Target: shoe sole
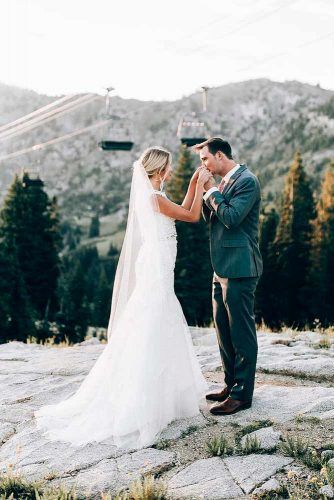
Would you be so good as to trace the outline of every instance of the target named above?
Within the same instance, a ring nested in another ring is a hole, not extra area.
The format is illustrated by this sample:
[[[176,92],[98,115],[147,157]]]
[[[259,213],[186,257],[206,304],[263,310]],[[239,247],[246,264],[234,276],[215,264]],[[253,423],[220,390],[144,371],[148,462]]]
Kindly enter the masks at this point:
[[[227,396],[223,398],[221,397],[206,397],[206,400],[211,401],[217,401],[222,402],[224,401],[229,397]]]
[[[234,414],[240,411],[251,408],[252,404],[248,404],[244,406],[243,406],[240,408],[238,408],[230,412],[212,412],[210,408],[210,413],[214,415],[229,415]]]

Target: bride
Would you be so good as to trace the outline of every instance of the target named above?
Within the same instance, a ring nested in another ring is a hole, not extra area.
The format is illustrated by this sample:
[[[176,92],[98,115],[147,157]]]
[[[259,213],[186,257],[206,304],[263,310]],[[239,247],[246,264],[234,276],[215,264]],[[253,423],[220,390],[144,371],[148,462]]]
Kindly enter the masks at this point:
[[[152,445],[160,432],[173,420],[198,415],[199,405],[208,388],[195,354],[189,330],[182,309],[174,291],[174,268],[177,248],[175,225],[175,219],[188,222],[197,222],[200,217],[204,185],[211,174],[203,167],[198,168],[192,178],[182,205],[177,205],[168,199],[163,189],[164,183],[171,179],[171,153],[160,147],[152,147],[144,151],[139,160],[134,163],[126,232],[116,273],[108,329],[108,342],[94,365],[76,392],[68,398],[55,404],[45,406],[34,412],[37,427],[47,439],[67,442],[77,446],[107,439],[118,448],[136,449]]]

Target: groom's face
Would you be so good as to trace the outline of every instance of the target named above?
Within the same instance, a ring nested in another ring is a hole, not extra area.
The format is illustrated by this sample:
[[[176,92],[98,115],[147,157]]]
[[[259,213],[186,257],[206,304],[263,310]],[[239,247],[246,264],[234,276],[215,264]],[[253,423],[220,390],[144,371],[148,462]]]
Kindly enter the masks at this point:
[[[213,174],[219,174],[220,172],[220,164],[218,160],[215,155],[214,155],[209,151],[208,146],[204,146],[200,151],[200,158],[203,166],[204,166]]]

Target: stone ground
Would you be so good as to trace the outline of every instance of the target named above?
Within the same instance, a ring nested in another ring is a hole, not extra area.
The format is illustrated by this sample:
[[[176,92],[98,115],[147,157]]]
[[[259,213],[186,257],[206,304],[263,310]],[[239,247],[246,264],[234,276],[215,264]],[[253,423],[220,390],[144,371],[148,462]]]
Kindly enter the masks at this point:
[[[30,480],[45,479],[52,485],[75,486],[82,498],[101,498],[101,492],[109,492],[113,495],[129,486],[133,480],[149,473],[159,475],[167,483],[170,497],[199,499],[254,498],[254,494],[264,489],[273,490],[284,481],[289,470],[298,471],[304,478],[310,472],[303,464],[279,451],[279,443],[289,435],[302,437],[318,450],[322,450],[327,442],[334,444],[334,343],[320,347],[324,336],[313,332],[290,332],[282,333],[258,332],[259,350],[255,391],[252,407],[235,415],[215,417],[209,413],[209,405],[204,402],[198,417],[173,422],[158,436],[154,446],[140,450],[124,453],[119,452],[106,440],[100,443],[91,443],[78,449],[62,442],[47,442],[35,427],[32,412],[41,406],[62,400],[74,392],[105,347],[95,338],[73,347],[50,347],[16,342],[0,345],[0,473],[12,468]],[[191,328],[194,345],[203,371],[212,389],[223,385],[223,376],[214,329]],[[232,445],[245,426],[262,420],[268,426],[251,434],[259,439],[261,449],[247,455],[237,452],[224,458],[209,455],[206,442],[223,434]]]

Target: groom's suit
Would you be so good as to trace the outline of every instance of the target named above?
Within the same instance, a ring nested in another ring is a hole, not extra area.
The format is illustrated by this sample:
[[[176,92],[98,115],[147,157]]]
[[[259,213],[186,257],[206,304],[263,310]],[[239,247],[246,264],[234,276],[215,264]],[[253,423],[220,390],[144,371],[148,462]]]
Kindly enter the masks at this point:
[[[244,401],[251,401],[253,394],[257,355],[258,349],[254,315],[254,296],[257,283],[262,271],[262,260],[259,248],[258,234],[259,230],[259,217],[261,197],[260,186],[257,177],[249,171],[246,165],[242,164],[233,174],[225,185],[221,193],[218,189],[209,192],[203,204],[202,214],[210,228],[210,248],[211,260],[214,272],[213,285],[213,314],[221,356],[225,374],[225,383],[230,390],[232,398]]]

